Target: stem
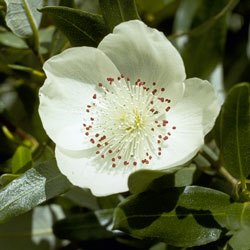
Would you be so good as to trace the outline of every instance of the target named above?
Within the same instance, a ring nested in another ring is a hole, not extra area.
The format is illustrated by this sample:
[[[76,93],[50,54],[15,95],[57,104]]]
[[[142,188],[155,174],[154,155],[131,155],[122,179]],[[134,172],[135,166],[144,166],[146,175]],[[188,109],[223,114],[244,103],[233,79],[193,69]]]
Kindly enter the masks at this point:
[[[31,150],[33,151],[37,148],[39,144],[37,140],[31,135],[27,133],[21,129],[17,127],[8,121],[0,114],[0,124],[1,124],[7,128],[7,130],[8,130],[16,134],[20,138],[23,140],[26,140],[30,142],[32,146],[31,145]],[[13,138],[14,140],[16,139],[14,138]]]
[[[224,167],[220,165],[219,160],[216,160],[211,157],[212,156],[205,151],[207,150],[200,150],[200,154],[207,160],[210,162],[211,166],[212,169],[216,170],[217,174],[224,178],[225,179],[230,183],[232,184],[234,191],[238,184],[238,180],[233,177]]]

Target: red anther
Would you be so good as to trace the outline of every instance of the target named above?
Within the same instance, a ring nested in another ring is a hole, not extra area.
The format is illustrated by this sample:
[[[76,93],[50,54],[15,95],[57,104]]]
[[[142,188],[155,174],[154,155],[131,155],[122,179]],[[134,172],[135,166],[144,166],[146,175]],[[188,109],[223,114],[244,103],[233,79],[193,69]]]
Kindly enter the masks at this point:
[[[87,105],[88,108],[91,108],[91,105]]]
[[[101,144],[97,144],[97,147],[100,148],[101,146]]]
[[[86,124],[84,122],[83,126],[86,127]]]
[[[90,112],[90,110],[88,109],[86,109],[86,112]]]
[[[106,146],[110,143],[107,142],[105,142],[105,146]]]
[[[151,131],[154,131],[154,128],[151,128]]]
[[[119,77],[117,77],[118,81],[122,79]]]
[[[94,118],[92,117],[89,119],[92,121],[94,121]]]
[[[158,147],[158,150],[161,151],[162,150],[161,147]]]
[[[137,162],[133,162],[133,165],[136,166],[137,164]]]
[[[154,89],[152,92],[153,95],[155,95],[157,91],[157,89]]]
[[[170,107],[167,107],[165,110],[167,113],[170,109]]]
[[[168,138],[168,136],[166,136],[162,139],[165,140],[169,139]]]
[[[161,88],[161,91],[164,92],[165,90],[165,88]]]
[[[172,129],[175,130],[176,128],[176,126],[173,126]]]
[[[97,97],[95,93],[92,98],[95,99],[97,99],[95,98]]]
[[[104,158],[104,155],[101,155],[101,158]]]
[[[146,156],[149,156],[149,154],[150,153],[146,152]]]
[[[91,137],[90,142],[94,144],[95,142],[93,138],[92,139]]]
[[[161,139],[162,137],[162,135],[159,135],[158,138]]]
[[[111,154],[112,152],[111,148],[108,152]]]
[[[112,167],[115,168],[116,166],[115,162],[114,164],[113,162]]]
[[[96,154],[99,154],[100,152],[101,151],[96,151]]]
[[[161,156],[161,152],[158,152],[158,155]]]
[[[119,161],[121,158],[121,156],[118,156]]]
[[[89,132],[86,132],[85,135],[88,136],[89,134]]]
[[[157,84],[154,82],[151,84],[154,86]]]
[[[158,120],[155,120],[156,125],[158,122]]]
[[[157,140],[157,143],[160,144],[162,142],[159,140]]]
[[[112,158],[112,161],[115,161],[115,158]]]
[[[172,133],[168,132],[168,135],[171,136],[171,134]]]
[[[121,74],[121,78],[124,78],[125,77],[124,74]]]
[[[127,81],[130,81],[130,78],[127,78]]]
[[[95,137],[99,137],[99,136],[98,132],[95,136]]]
[[[162,102],[164,102],[164,98],[162,97],[161,98],[157,98]]]
[[[128,161],[124,161],[124,165],[129,165],[129,162]]]
[[[144,162],[147,164],[149,164],[149,161],[147,160]]]
[[[101,83],[99,83],[98,86],[101,87],[104,85]]]
[[[152,112],[154,112],[156,110],[152,108],[152,109],[149,110]]]

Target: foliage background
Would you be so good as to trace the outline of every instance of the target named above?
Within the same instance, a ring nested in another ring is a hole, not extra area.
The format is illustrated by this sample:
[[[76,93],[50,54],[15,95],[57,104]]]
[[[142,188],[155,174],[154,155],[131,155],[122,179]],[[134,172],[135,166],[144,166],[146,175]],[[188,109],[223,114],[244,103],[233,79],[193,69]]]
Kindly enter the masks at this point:
[[[33,249],[146,249],[154,250],[177,249],[225,249],[250,250],[250,217],[248,177],[250,170],[249,158],[250,146],[249,87],[250,77],[250,0],[136,0],[94,0],[76,1],[70,0],[24,1],[0,0],[0,176],[0,250]],[[206,137],[206,144],[197,157],[187,164],[186,168],[169,172],[160,172],[144,171],[133,174],[129,180],[130,193],[115,195],[99,198],[93,196],[89,191],[73,187],[58,170],[54,158],[54,146],[43,129],[38,114],[38,91],[45,78],[42,68],[43,62],[52,56],[72,46],[97,46],[101,39],[113,29],[120,22],[137,18],[163,32],[177,48],[183,57],[188,77],[198,77],[210,80],[217,91],[221,104],[226,100],[214,130]],[[29,17],[25,3],[35,14],[35,24]],[[21,13],[21,18],[12,14],[13,8]],[[28,25],[26,29],[22,17]],[[113,225],[116,230],[111,230]]]

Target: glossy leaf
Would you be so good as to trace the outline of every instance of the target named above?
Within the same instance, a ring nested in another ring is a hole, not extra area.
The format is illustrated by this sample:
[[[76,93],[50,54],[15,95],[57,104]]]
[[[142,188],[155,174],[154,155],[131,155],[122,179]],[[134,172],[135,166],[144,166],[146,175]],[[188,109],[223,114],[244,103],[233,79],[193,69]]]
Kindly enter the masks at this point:
[[[53,230],[56,236],[63,239],[68,239],[74,241],[78,241],[93,240],[109,238],[115,236],[108,228],[112,221],[113,209],[107,210],[101,210],[93,212],[88,212],[90,213],[76,215],[63,220],[59,221],[54,225]]]
[[[137,238],[156,239],[167,243],[174,246],[187,247],[202,245],[216,240],[220,237],[222,230],[221,226],[217,223],[214,217],[221,217],[225,218],[225,214],[223,210],[226,206],[230,205],[230,197],[224,193],[203,187],[189,186],[184,188],[171,188],[158,192],[150,190],[130,197],[123,201],[118,207],[115,212],[114,228],[124,231]]]
[[[70,8],[66,7],[46,7],[38,10],[50,16],[58,28],[66,35],[70,42],[72,46],[97,46],[98,44],[103,38],[107,33],[105,25],[102,17],[98,15],[91,14],[83,11]]]
[[[6,17],[5,17],[7,25],[13,32],[13,33],[22,38],[28,38],[32,36],[33,36],[34,40],[31,42],[35,44],[32,45],[35,50],[38,51],[39,46],[39,42],[38,33],[37,31],[40,24],[42,14],[37,11],[37,7],[38,8],[42,7],[42,1],[38,0],[6,0],[7,10]]]
[[[244,180],[248,176],[250,172],[250,167],[249,163],[250,159],[250,110],[249,112],[250,105],[249,96],[250,92],[249,85],[250,84],[245,83],[237,85],[230,90],[228,94],[225,102],[221,110],[220,116],[217,118],[216,127],[216,134],[217,142],[220,147],[223,160],[224,166],[234,177]]]
[[[127,1],[121,0],[99,0],[99,2],[101,9],[103,17],[110,31],[112,31],[114,27],[122,22],[128,21],[131,20],[140,19],[140,18],[137,11],[135,3],[135,0],[125,0]]]
[[[147,189],[164,189],[170,187],[180,187],[190,185],[192,184],[195,178],[195,174],[197,174],[196,168],[195,165],[190,165],[192,166],[182,168],[182,169],[178,170],[160,171],[144,170],[140,170],[130,175],[128,182],[128,184],[129,188],[132,193],[139,193],[144,191]]]
[[[40,164],[24,173],[23,175],[16,179],[0,190],[0,223],[2,223],[13,217],[26,212],[30,210],[34,207],[51,198],[55,197],[71,188],[72,186],[69,182],[66,177],[61,174],[57,167],[54,159]]]
[[[28,169],[32,166],[32,156],[31,152],[28,148],[23,146],[19,146],[16,151],[12,159],[12,173],[14,174],[23,172]]]

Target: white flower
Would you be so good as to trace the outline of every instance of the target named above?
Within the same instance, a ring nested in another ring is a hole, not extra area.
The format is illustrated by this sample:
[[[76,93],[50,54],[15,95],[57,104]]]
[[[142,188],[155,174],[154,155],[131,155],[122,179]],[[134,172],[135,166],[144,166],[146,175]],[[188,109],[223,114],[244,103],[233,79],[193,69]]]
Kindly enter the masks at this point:
[[[58,55],[51,58],[45,63],[44,68],[47,78],[43,86],[40,90],[40,105],[39,110],[43,125],[50,138],[56,143],[56,158],[60,171],[75,185],[86,188],[90,188],[95,195],[100,196],[121,192],[128,190],[127,181],[129,175],[133,172],[140,169],[165,169],[180,165],[193,158],[203,144],[204,136],[212,129],[216,117],[219,111],[219,105],[213,89],[209,82],[194,78],[185,80],[185,71],[182,59],[177,51],[161,32],[148,27],[140,21],[129,21],[119,25],[114,29],[113,34],[106,36],[97,48],[79,47],[69,49]]]

